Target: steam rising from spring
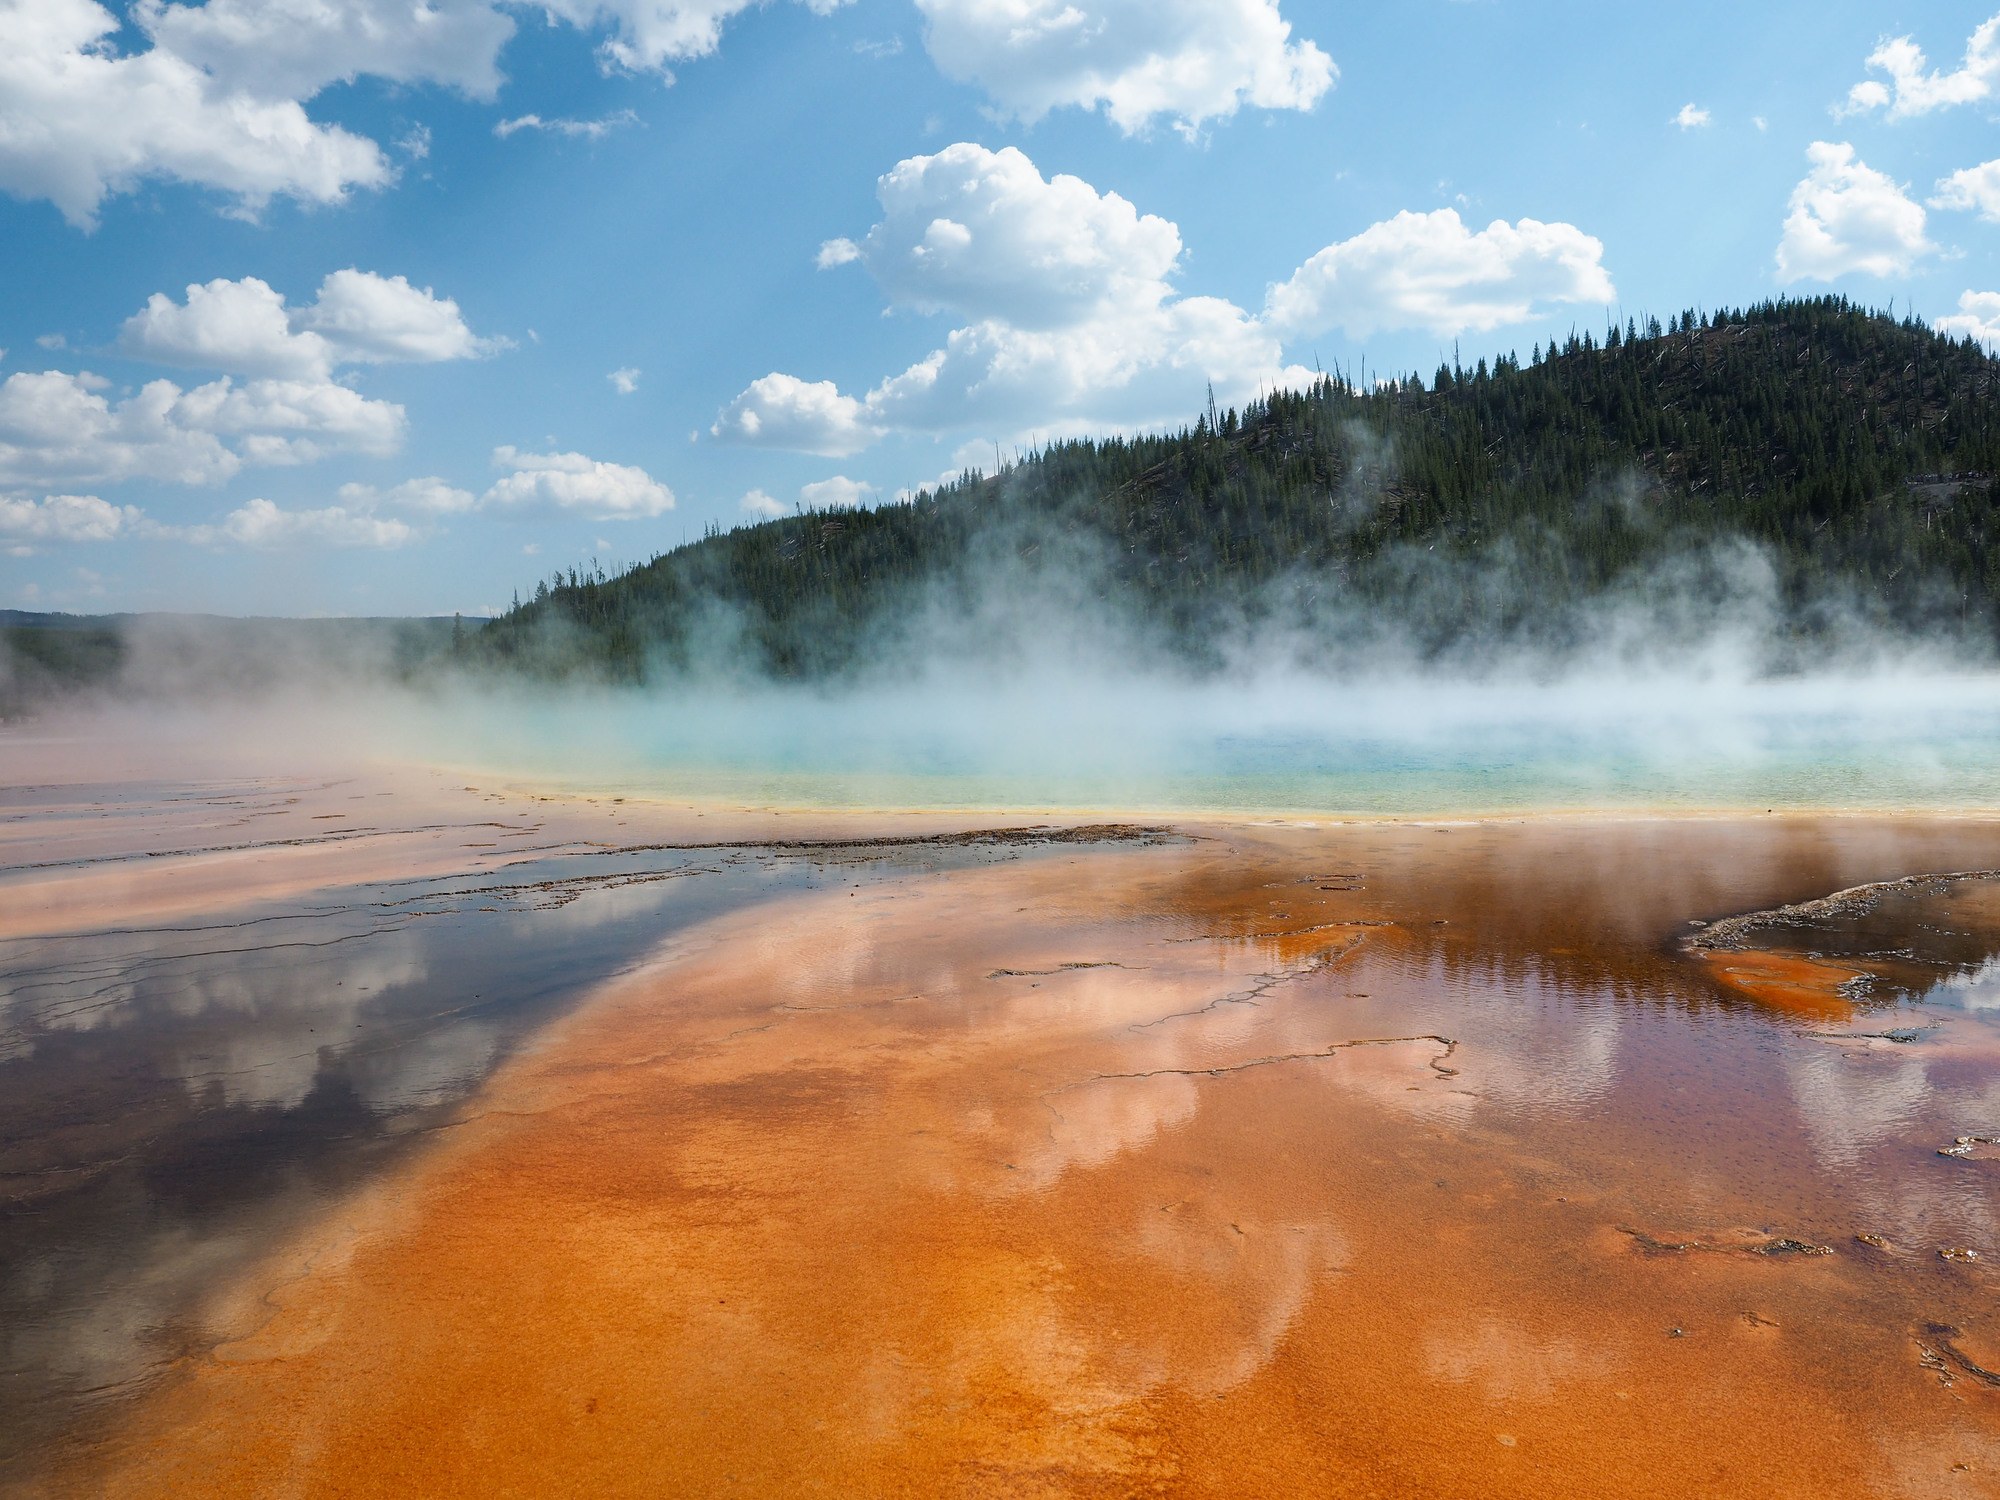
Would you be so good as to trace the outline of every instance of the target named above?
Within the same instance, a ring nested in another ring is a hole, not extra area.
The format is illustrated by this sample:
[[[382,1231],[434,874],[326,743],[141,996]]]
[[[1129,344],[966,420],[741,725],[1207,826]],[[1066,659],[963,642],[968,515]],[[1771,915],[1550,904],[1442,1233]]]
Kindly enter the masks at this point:
[[[853,663],[825,680],[780,682],[758,670],[751,621],[719,599],[706,601],[678,659],[657,658],[638,687],[539,679],[448,650],[450,622],[137,622],[119,681],[91,697],[55,705],[8,734],[69,737],[99,753],[124,741],[177,743],[192,764],[293,771],[361,756],[409,759],[578,789],[757,804],[1253,810],[1285,814],[1410,813],[1578,806],[2000,805],[2000,679],[1985,643],[1942,626],[1923,636],[1884,631],[1857,601],[1832,592],[1811,602],[1808,643],[1764,553],[1735,539],[1684,551],[1608,593],[1548,606],[1532,593],[1549,572],[1531,537],[1495,542],[1471,564],[1412,547],[1392,560],[1400,585],[1392,611],[1357,600],[1329,573],[1284,574],[1256,595],[1208,607],[1197,639],[1172,632],[1116,585],[1105,541],[997,515],[975,535],[964,568],[877,601]],[[1579,504],[1643,508],[1645,496],[1632,484],[1594,489]],[[561,656],[560,620],[551,620],[550,658]]]

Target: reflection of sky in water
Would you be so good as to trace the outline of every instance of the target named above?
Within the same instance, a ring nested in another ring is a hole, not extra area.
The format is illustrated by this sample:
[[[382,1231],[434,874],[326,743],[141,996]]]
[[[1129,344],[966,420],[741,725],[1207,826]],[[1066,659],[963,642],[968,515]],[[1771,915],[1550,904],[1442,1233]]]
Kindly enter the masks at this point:
[[[1891,1239],[1993,1245],[2000,1237],[2000,1224],[1987,1176],[1979,1167],[1938,1157],[1935,1151],[1962,1133],[1992,1131],[2000,1121],[2000,1077],[1995,1077],[1993,1038],[1987,1036],[1981,1049],[1983,1066],[1968,1070],[1965,1049],[1938,1040],[1866,1048],[1821,1038],[1817,1050],[1793,1049],[1784,1059],[1785,1078],[1819,1165],[1839,1175],[1845,1189]]]
[[[1605,1379],[1616,1369],[1615,1358],[1584,1336],[1564,1333],[1532,1333],[1524,1323],[1487,1313],[1468,1326],[1444,1321],[1427,1330],[1423,1342],[1423,1365],[1434,1378],[1458,1384],[1476,1385],[1492,1400],[1503,1402],[1539,1402],[1555,1398],[1563,1387],[1581,1379]]]
[[[1374,1111],[1471,1141],[1514,1140],[1552,1181],[1539,1186],[1552,1195],[1579,1178],[1614,1220],[1671,1238],[1715,1239],[1756,1228],[1843,1246],[1864,1229],[1906,1245],[1992,1244],[1999,1230],[1983,1177],[1932,1155],[1940,1120],[1990,1115],[2000,1094],[1938,1048],[1886,1044],[1855,1054],[1786,1018],[1744,1005],[1715,1006],[1692,969],[1648,969],[1646,980],[1581,977],[1536,955],[1381,941],[1334,969],[1276,962],[1245,944],[1222,973],[1205,946],[1154,945],[1137,973],[1102,968],[1011,982],[997,1025],[1018,1033],[1086,1023],[1117,1039],[1116,1072],[1060,1087],[1012,1117],[984,1109],[964,1122],[1008,1168],[996,1192],[1035,1193],[1176,1146],[1239,1088],[1230,1071],[1246,1060],[1280,1058],[1253,1086],[1314,1118]],[[1125,1273],[1143,1278],[1161,1304],[1185,1309],[1170,1330],[1120,1337],[1116,1366],[1135,1392],[1169,1382],[1197,1395],[1228,1390],[1264,1365],[1319,1284],[1352,1263],[1352,1222],[1315,1213],[1308,1183],[1269,1202],[1263,1182],[1217,1171],[1144,1208],[1119,1246]],[[1529,1322],[1490,1316],[1429,1330],[1420,1351],[1430,1376],[1513,1401],[1546,1400],[1567,1382],[1612,1374],[1582,1328],[1552,1310]],[[1257,992],[1255,1006],[1201,1000],[1250,994],[1254,967],[1298,978]],[[1168,986],[1177,1019],[1161,1026],[1158,987]],[[1450,1057],[1417,1032],[1455,1037]],[[1672,994],[1694,1006],[1657,1003]]]
[[[1259,996],[1257,1009],[1226,1005],[1193,1014],[1127,1049],[1121,1068],[1182,1070],[1073,1087],[1045,1100],[1049,1117],[1024,1119],[1005,1190],[1036,1190],[1066,1173],[1093,1172],[1194,1128],[1222,1083],[1206,1071],[1245,1058],[1293,1055],[1291,1086],[1323,1095],[1332,1112],[1368,1106],[1432,1126],[1510,1137],[1636,1199],[1620,1212],[1665,1237],[1716,1237],[1770,1225],[1819,1243],[1845,1243],[1865,1229],[1906,1247],[2000,1243],[2000,1223],[1985,1166],[1939,1159],[1934,1149],[1962,1132],[2000,1128],[2000,1035],[1978,1015],[1953,1019],[1914,1042],[1837,1035],[1749,1006],[1660,1007],[1661,975],[1641,984],[1578,979],[1529,956],[1452,958],[1436,947],[1406,951],[1382,945],[1349,967]],[[1191,1389],[1225,1388],[1259,1363],[1300,1307],[1299,1280],[1275,1261],[1256,1270],[1211,1250],[1198,1222],[1147,1219],[1137,1240],[1168,1281],[1206,1279],[1201,1298],[1240,1303],[1248,1320],[1236,1347],[1243,1360],[1195,1372]],[[1487,1328],[1463,1339],[1457,1326],[1430,1358],[1431,1373],[1527,1400],[1584,1370],[1561,1331]],[[1063,981],[1073,1005],[1100,996],[1104,1019],[1118,1023],[1130,1009],[1127,978],[1096,972]],[[1419,1040],[1321,1053],[1332,1037],[1409,1035],[1433,1030],[1456,1038],[1448,1079],[1432,1077],[1436,1045]],[[1854,1024],[1860,1033],[1938,1020],[1915,1003],[1887,1017],[1869,1013]],[[1315,1252],[1300,1264],[1306,1281],[1329,1273],[1342,1256]],[[2000,978],[1993,964],[1950,992]],[[1352,992],[1395,993],[1380,1011]],[[1212,982],[1216,993],[1243,991],[1241,977]],[[1203,1185],[1228,1208],[1227,1182]],[[1301,1235],[1308,1219],[1270,1226]],[[1148,976],[1167,971],[1157,949]],[[1339,1224],[1320,1224],[1339,1246]]]
[[[758,897],[846,876],[807,859],[742,851],[657,851],[568,857],[510,867],[503,877],[462,877],[353,888],[156,928],[56,939],[0,940],[0,1173],[19,1210],[0,1217],[0,1371],[11,1397],[0,1419],[0,1464],[79,1392],[127,1381],[176,1351],[169,1330],[196,1294],[269,1241],[272,1232],[377,1167],[396,1142],[438,1122],[564,1001],[656,949],[672,932]]]
[[[1985,1173],[1935,1156],[1935,1150],[1962,1134],[2000,1133],[2000,958],[1976,956],[1993,941],[1949,902],[1919,896],[1886,901],[1885,919],[1904,953],[1945,968],[1941,978],[1892,1005],[1865,1008],[1851,1024],[1830,1026],[1809,1035],[1815,1045],[1787,1048],[1783,1071],[1818,1163],[1841,1176],[1865,1208],[1891,1233],[1992,1243],[2000,1237],[2000,1218]],[[1804,948],[1817,946],[1810,928],[1795,934]],[[1868,950],[1869,943],[1852,939],[1835,947]]]
[[[1766,1223],[1829,1242],[1862,1227],[1941,1242],[1997,1243],[1985,1164],[1939,1161],[1933,1146],[2000,1123],[1993,1023],[2000,1020],[2000,965],[1963,929],[1958,976],[1913,1002],[1865,1015],[1857,1031],[1948,1021],[1915,1044],[1829,1039],[1744,1004],[1722,1005],[1643,928],[1618,927],[1619,889],[1651,895],[1672,870],[1635,882],[1630,857],[1577,898],[1592,912],[1576,942],[1447,933],[1372,933],[1338,966],[1231,938],[1216,948],[1180,929],[1135,967],[1059,968],[1068,947],[969,979],[943,949],[916,964],[863,920],[840,925],[777,968],[775,1008],[805,1010],[867,985],[976,1011],[981,1034],[1039,1035],[1071,1025],[1116,1037],[1120,1072],[1008,1108],[971,1100],[960,1128],[1006,1165],[1005,1194],[1041,1191],[1151,1151],[1194,1128],[1224,1085],[1207,1073],[1246,1057],[1315,1053],[1339,1037],[1385,1040],[1285,1067],[1316,1114],[1369,1107],[1424,1128],[1516,1139],[1606,1183],[1650,1185],[1643,1224],[1670,1234]],[[124,1379],[162,1353],[160,1327],[268,1237],[273,1221],[309,1210],[387,1159],[385,1143],[435,1123],[567,997],[712,912],[820,878],[809,862],[752,853],[658,851],[571,857],[494,876],[414,882],[311,897],[312,909],[258,909],[169,929],[0,944],[0,1096],[13,1101],[13,1122],[0,1136],[0,1171],[21,1174],[110,1159],[101,1175],[0,1230],[0,1372],[32,1372],[76,1388]],[[1144,1209],[1121,1246],[1221,1354],[1195,1368],[1135,1337],[1122,1356],[1141,1387],[1173,1377],[1198,1394],[1227,1391],[1267,1362],[1317,1286],[1350,1264],[1367,1225],[1221,1179],[1186,1213]],[[1529,1401],[1597,1370],[1571,1331],[1495,1317],[1412,1346],[1433,1377]],[[77,1099],[121,1122],[108,1138],[64,1133]],[[1159,986],[1174,972],[1198,981],[1177,1020],[1160,1025]],[[1499,870],[1495,895],[1461,903],[1482,913],[1535,903]],[[1770,851],[1730,844],[1727,863],[1740,877]],[[1430,1032],[1457,1039],[1446,1062]],[[777,924],[757,945],[789,943]]]
[[[1927,992],[1923,998],[1927,1004],[1956,1006],[1968,1011],[2000,1011],[2000,959],[1990,959],[1973,972],[1949,977]]]

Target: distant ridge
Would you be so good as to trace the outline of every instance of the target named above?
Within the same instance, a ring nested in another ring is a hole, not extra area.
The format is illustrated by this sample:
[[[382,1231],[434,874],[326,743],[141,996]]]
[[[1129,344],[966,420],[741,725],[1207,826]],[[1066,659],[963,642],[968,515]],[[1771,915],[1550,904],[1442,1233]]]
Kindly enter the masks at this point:
[[[777,677],[833,677],[862,665],[922,604],[1083,579],[1191,662],[1214,664],[1227,633],[1278,620],[1329,636],[1366,625],[1425,655],[1496,639],[1559,647],[1587,632],[1591,604],[1635,590],[1699,623],[1745,594],[1766,568],[1777,631],[1804,650],[1851,627],[1992,641],[2000,592],[2000,364],[1971,342],[1824,296],[1573,335],[1522,363],[1507,358],[1359,389],[1343,374],[1230,411],[1208,410],[1177,434],[1054,443],[1006,465],[873,510],[817,511],[713,533],[618,576],[566,571],[464,643],[465,659],[553,676],[580,673],[624,681],[725,656]]]
[[[272,691],[290,686],[409,678],[450,657],[467,628],[453,618],[254,618],[165,613],[90,615],[0,610],[0,720],[22,716],[58,699],[95,693],[169,700]]]
[[[93,628],[128,617],[122,614],[102,615],[81,615],[62,612],[35,612],[0,608],[0,628],[13,629],[62,629]]]
[[[874,510],[815,511],[712,533],[616,576],[568,569],[496,620],[284,619],[0,612],[0,717],[77,688],[165,695],[262,689],[307,677],[423,679],[441,670],[632,683],[689,670],[819,681],[928,659],[941,633],[978,648],[1004,648],[1009,631],[1138,641],[1199,673],[1277,640],[1302,659],[1480,660],[1498,648],[1558,661],[1615,633],[1667,651],[1732,626],[1780,670],[1858,641],[1935,644],[1990,659],[2000,623],[2000,363],[1970,342],[1824,296],[1573,335],[1521,362],[1506,358],[1358,388],[1342,371],[1233,411],[1210,407],[1174,434],[1059,442]]]
[[[323,627],[336,631],[349,626],[390,626],[422,621],[449,625],[451,616],[242,616],[170,611],[126,611],[98,614],[0,609],[0,628],[37,629],[91,629],[121,626],[144,621],[254,623],[281,623],[288,626]]]

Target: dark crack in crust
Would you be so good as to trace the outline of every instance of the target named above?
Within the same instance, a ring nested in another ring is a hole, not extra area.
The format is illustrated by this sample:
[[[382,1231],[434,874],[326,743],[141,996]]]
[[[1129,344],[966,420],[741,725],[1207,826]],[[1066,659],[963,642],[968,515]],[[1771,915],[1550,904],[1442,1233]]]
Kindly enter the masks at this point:
[[[1430,1043],[1442,1049],[1438,1056],[1427,1060],[1427,1065],[1441,1078],[1457,1077],[1457,1070],[1444,1065],[1455,1054],[1458,1044],[1455,1039],[1436,1034],[1420,1034],[1408,1036],[1352,1039],[1335,1043],[1319,1049],[1266,1056],[1235,1063],[1203,1068],[1159,1068],[1126,1073],[1101,1073],[1048,1091],[1044,1098],[1099,1083],[1138,1080],[1167,1076],[1219,1078],[1255,1069],[1286,1063],[1325,1060],[1345,1050],[1422,1043]]]
[[[1640,1253],[1652,1257],[1698,1253],[1711,1254],[1752,1255],[1768,1258],[1796,1256],[1814,1258],[1832,1256],[1832,1247],[1788,1236],[1773,1235],[1762,1231],[1737,1231],[1734,1238],[1702,1236],[1663,1238],[1629,1226],[1619,1226],[1619,1232],[1629,1237]]]
[[[2000,1390],[2000,1373],[1982,1366],[1965,1353],[1956,1340],[1963,1338],[1963,1331],[1954,1325],[1939,1323],[1923,1325],[1916,1338],[1920,1366],[1937,1374],[1941,1384],[1952,1387],[1961,1379],[1967,1379],[1991,1389]]]
[[[1167,826],[1113,823],[1078,825],[1035,825],[931,834],[918,834],[855,838],[758,839],[606,845],[597,852],[609,854],[735,850],[834,855],[882,850],[979,847],[1023,847],[1125,843],[1148,847],[1186,840]]]

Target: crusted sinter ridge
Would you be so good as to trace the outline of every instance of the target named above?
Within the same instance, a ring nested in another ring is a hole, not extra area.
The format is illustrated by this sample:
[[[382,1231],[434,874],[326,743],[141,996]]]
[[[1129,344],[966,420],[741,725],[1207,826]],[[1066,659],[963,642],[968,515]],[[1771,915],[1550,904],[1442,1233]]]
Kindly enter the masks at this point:
[[[1976,870],[1944,873],[1921,874],[1851,887],[1811,900],[1718,919],[1681,940],[1683,949],[1690,952],[1743,949],[1753,933],[1773,927],[1798,926],[1865,914],[1893,893],[1936,894],[1959,882],[2000,879],[2000,870]]]

